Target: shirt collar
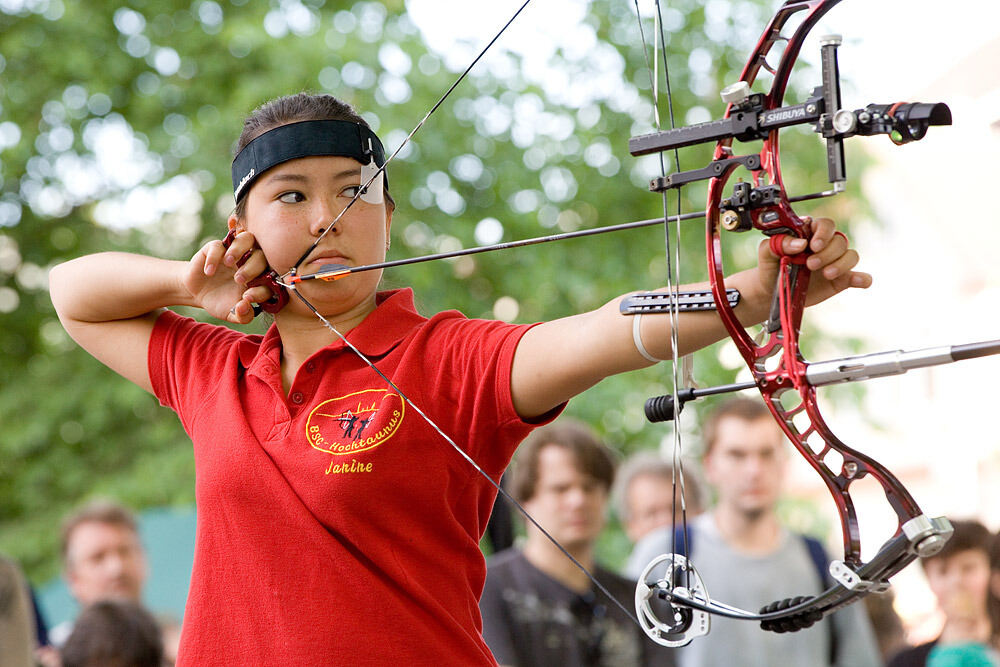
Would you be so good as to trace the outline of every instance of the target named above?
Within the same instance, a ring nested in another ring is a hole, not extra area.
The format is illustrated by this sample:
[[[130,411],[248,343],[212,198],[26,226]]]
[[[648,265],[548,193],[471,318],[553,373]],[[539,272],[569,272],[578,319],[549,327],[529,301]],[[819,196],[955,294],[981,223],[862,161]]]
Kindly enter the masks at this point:
[[[356,327],[347,334],[347,338],[366,356],[377,357],[385,355],[413,330],[427,320],[416,311],[412,288],[405,288],[378,292],[376,296],[376,309],[371,313]],[[334,343],[333,347],[343,346],[343,342],[339,340]]]
[[[367,357],[379,357],[386,354],[416,327],[428,321],[416,311],[412,288],[395,289],[376,293],[376,309],[357,326],[348,333],[346,338]],[[280,365],[281,343],[276,326],[272,324],[264,336],[251,336],[243,340],[238,351],[243,368],[249,368],[255,361],[267,358],[276,365]],[[335,350],[345,346],[342,340],[337,339],[323,350]]]

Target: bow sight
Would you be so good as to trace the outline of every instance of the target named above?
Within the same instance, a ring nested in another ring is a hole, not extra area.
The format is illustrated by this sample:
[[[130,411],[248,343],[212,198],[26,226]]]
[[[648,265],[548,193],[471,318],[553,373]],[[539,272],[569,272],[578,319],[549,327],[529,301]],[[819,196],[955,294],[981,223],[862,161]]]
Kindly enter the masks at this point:
[[[843,140],[850,136],[887,134],[894,143],[901,144],[922,139],[931,125],[951,125],[951,111],[945,103],[916,103],[870,104],[863,109],[851,110],[841,108],[837,50],[841,43],[841,36],[833,35],[822,39],[822,85],[815,88],[807,100],[799,104],[767,109],[767,95],[751,92],[748,82],[740,81],[724,89],[720,95],[731,106],[725,119],[633,137],[629,142],[630,154],[638,156],[705,143],[734,139],[743,142],[766,139],[772,132],[789,126],[812,123],[816,132],[826,139],[829,181],[835,185],[832,194],[842,191],[846,175]],[[754,210],[775,204],[780,194],[780,186],[772,184],[755,187],[743,182],[735,184],[733,195],[722,203],[720,224],[729,231],[746,231],[754,227]],[[652,179],[650,191],[661,192],[696,181],[719,177],[740,165],[754,173],[762,168],[759,154],[714,159],[708,166]],[[774,228],[769,233],[782,233],[784,229]]]
[[[822,85],[815,88],[803,103],[768,109],[769,95],[751,92],[750,85],[742,80],[723,89],[720,96],[730,107],[724,119],[632,137],[629,142],[630,154],[639,156],[706,143],[736,140],[741,142],[762,141],[781,128],[810,123],[827,142],[828,177],[833,186],[832,190],[788,199],[789,202],[826,197],[843,192],[846,175],[843,141],[847,137],[886,134],[897,145],[922,139],[930,126],[951,125],[951,109],[944,103],[917,103],[869,104],[864,109],[842,109],[837,51],[842,42],[840,35],[829,35],[821,39]],[[777,220],[776,212],[761,210],[775,207],[781,199],[781,186],[773,183],[756,186],[740,181],[733,185],[732,194],[719,204],[719,226],[728,231],[750,231],[758,223],[764,233],[770,235],[788,232],[787,228],[770,224]],[[702,168],[678,172],[651,180],[649,190],[663,192],[697,181],[724,177],[739,165],[756,174],[763,169],[761,154],[733,156],[731,146],[727,146],[728,157],[717,159]],[[679,305],[671,306],[671,294],[647,291],[624,300],[620,310],[625,315],[668,312],[672,306],[682,310],[714,310],[715,305],[710,292],[680,294],[683,299]],[[755,388],[756,382],[745,382],[703,389],[685,388],[674,394],[651,398],[646,404],[646,417],[653,422],[672,420],[675,416],[675,400],[681,404],[705,396]],[[899,351],[881,354],[906,354],[920,357],[896,372],[955,360],[924,359],[919,352],[905,353]],[[813,386],[873,377],[840,377],[813,382]],[[730,287],[726,295],[733,308],[739,301],[739,294]],[[851,360],[834,360],[825,363],[842,365]],[[997,346],[991,341],[991,351],[984,354],[997,354]]]

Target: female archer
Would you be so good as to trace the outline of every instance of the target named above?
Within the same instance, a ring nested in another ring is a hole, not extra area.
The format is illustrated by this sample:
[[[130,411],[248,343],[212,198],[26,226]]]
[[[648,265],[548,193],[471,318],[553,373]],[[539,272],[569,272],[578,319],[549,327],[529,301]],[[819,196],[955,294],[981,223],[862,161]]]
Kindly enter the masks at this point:
[[[470,470],[470,460],[497,481],[519,442],[536,426],[555,417],[567,400],[612,374],[638,369],[671,355],[669,316],[646,316],[638,329],[619,312],[620,297],[591,312],[529,326],[470,319],[450,310],[426,319],[415,311],[411,290],[379,291],[380,271],[359,272],[334,282],[302,281],[263,337],[178,316],[166,308],[191,305],[230,323],[249,323],[254,306],[274,296],[257,278],[271,269],[305,275],[330,264],[354,267],[384,261],[395,206],[384,179],[364,177],[385,162],[381,143],[358,113],[331,96],[299,94],[271,101],[254,111],[243,127],[233,174],[236,208],[228,220],[231,244],[211,240],[187,262],[116,253],[86,256],[58,265],[51,272],[51,297],[66,331],[88,352],[177,412],[194,445],[198,510],[196,553],[178,664],[495,664],[481,636],[478,602],[486,569],[478,547],[497,489]],[[811,239],[783,239],[786,254],[810,251],[810,304],[850,287],[868,287],[871,277],[853,270],[859,258],[829,220],[815,220]],[[778,261],[763,242],[757,266],[726,279],[743,296],[735,313],[747,324],[766,319]],[[726,333],[715,312],[679,314],[678,353],[683,354],[721,339]]]

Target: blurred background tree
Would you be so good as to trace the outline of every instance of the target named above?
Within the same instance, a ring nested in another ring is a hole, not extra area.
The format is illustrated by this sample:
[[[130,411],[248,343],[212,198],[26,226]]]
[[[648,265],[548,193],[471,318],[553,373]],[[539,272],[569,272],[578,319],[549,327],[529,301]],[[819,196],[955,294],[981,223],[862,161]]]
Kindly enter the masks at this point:
[[[221,237],[232,200],[228,169],[241,118],[269,98],[302,90],[332,93],[361,109],[392,152],[493,33],[445,45],[431,43],[402,0],[329,4],[319,0],[141,0],[99,3],[56,0],[3,0],[0,4],[0,482],[0,550],[19,560],[35,582],[56,573],[58,520],[73,506],[93,495],[110,495],[136,508],[194,504],[193,462],[189,443],[173,413],[84,354],[62,331],[47,296],[47,270],[59,261],[101,250],[126,250],[185,260],[206,240]],[[627,138],[653,129],[652,89],[633,4],[617,0],[571,3],[579,18],[544,27],[551,44],[498,43],[390,167],[390,183],[397,202],[392,258],[655,217],[663,214],[663,202],[645,187],[659,169],[657,158],[634,159],[627,154]],[[455,307],[470,316],[534,322],[591,309],[626,291],[657,288],[665,283],[663,229],[650,229],[392,270],[385,277],[386,286],[412,285],[424,314]],[[681,0],[663,14],[678,125],[722,116],[717,90],[734,80],[776,3],[762,0],[726,3]],[[669,363],[606,381],[570,404],[569,412],[591,423],[624,453],[657,446],[668,428],[647,425],[641,412],[645,398],[668,391]],[[791,132],[785,140],[785,172],[806,175],[788,184],[796,193],[824,188],[823,152],[809,131]],[[691,222],[683,235],[683,281],[705,279],[702,224]],[[732,380],[736,372],[716,347],[697,355],[698,378],[706,384]],[[732,245],[729,265],[740,269],[754,261],[754,234]],[[788,96],[794,102],[819,81],[818,71],[803,63]],[[711,158],[708,147],[685,152],[683,167],[701,167]],[[684,211],[703,209],[704,187],[685,190]],[[647,41],[652,37],[652,18],[642,17]],[[517,21],[532,22],[532,6]],[[265,321],[247,327],[262,332]]]

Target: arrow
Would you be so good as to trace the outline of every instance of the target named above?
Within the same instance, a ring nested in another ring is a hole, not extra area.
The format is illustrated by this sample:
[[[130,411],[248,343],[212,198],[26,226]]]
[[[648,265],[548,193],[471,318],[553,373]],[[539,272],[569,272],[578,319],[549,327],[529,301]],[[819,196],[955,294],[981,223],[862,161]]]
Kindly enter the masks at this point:
[[[315,273],[298,276],[294,269],[286,275],[284,284],[287,288],[307,280],[315,280],[334,281],[354,273],[407,265],[442,259],[447,259],[500,250],[522,247],[607,233],[640,228],[664,224],[664,217],[655,218],[596,228],[544,236],[458,250],[353,267],[340,264],[332,264],[324,265]],[[790,198],[789,202],[799,202],[828,197],[840,193],[834,189]],[[667,222],[683,221],[704,218],[706,211],[700,211],[668,217]]]

